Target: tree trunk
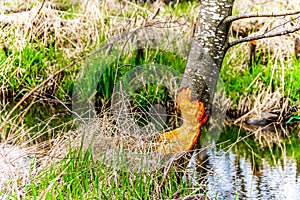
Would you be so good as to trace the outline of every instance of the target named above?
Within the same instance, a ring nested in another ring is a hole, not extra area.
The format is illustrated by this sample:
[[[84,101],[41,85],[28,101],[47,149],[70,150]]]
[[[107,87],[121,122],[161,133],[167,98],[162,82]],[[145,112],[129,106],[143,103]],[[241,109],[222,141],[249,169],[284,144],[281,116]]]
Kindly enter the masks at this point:
[[[204,102],[206,110],[206,113],[210,115],[212,102],[223,59],[225,55],[228,42],[228,35],[230,24],[226,24],[222,23],[224,19],[232,14],[232,9],[234,0],[202,0],[199,12],[198,21],[195,32],[194,39],[193,39],[189,56],[183,79],[180,88],[189,86],[192,90],[193,98],[197,98]]]
[[[187,65],[185,71],[181,85],[181,88],[189,86],[192,89],[193,99],[200,99],[200,101],[204,103],[206,112],[210,116],[212,108],[212,104],[217,83],[223,59],[227,50],[229,29],[231,24],[227,23],[223,23],[223,21],[226,17],[231,16],[234,0],[202,0],[199,12],[197,24],[194,37],[192,42]],[[205,150],[195,151],[192,156],[187,167],[187,175],[190,181],[194,182],[197,178],[197,171],[201,171],[201,167],[199,167],[207,158],[206,147]],[[197,144],[196,148],[201,145]]]

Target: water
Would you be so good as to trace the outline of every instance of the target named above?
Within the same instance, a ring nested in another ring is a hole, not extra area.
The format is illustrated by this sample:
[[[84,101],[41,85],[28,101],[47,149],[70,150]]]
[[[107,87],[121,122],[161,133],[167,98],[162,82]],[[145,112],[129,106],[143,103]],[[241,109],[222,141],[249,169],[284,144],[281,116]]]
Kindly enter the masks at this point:
[[[263,160],[262,167],[259,173],[253,174],[251,161],[237,155],[231,150],[226,154],[223,150],[216,153],[213,149],[209,154],[209,163],[207,167],[211,172],[207,177],[209,196],[217,196],[221,199],[232,199],[238,194],[239,199],[300,199],[300,176],[299,174],[300,170],[295,161],[291,158],[284,158],[284,164],[272,167],[267,161]]]
[[[249,145],[248,141],[243,141],[241,146],[238,144],[232,148],[217,147],[218,145],[211,149],[208,153],[208,162],[205,166],[208,172],[205,180],[208,185],[207,189],[210,197],[218,197],[217,199],[264,199],[272,199],[289,200],[300,199],[300,165],[299,152],[300,148],[298,144],[300,144],[299,140],[296,136],[293,140],[284,141],[280,144],[271,144],[266,147],[261,147],[257,149],[253,144]],[[231,131],[226,137],[234,137]],[[248,140],[254,140],[254,136],[246,139]]]

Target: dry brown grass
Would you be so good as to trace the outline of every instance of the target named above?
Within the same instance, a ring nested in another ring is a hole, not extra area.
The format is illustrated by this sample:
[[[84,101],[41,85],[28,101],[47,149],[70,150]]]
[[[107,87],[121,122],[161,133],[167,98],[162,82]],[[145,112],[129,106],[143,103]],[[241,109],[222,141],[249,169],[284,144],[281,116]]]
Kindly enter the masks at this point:
[[[55,44],[56,49],[64,50],[66,57],[76,57],[96,46],[99,42],[99,37],[104,35],[106,39],[126,31],[132,30],[138,27],[151,26],[178,29],[188,35],[192,35],[192,20],[198,14],[196,10],[188,18],[164,14],[164,8],[160,2],[154,3],[149,10],[128,1],[119,2],[115,1],[78,1],[80,6],[80,12],[75,14],[71,18],[67,19],[69,12],[57,10],[53,4],[48,2],[41,8],[41,3],[36,1],[29,1],[27,5],[28,10],[23,12],[0,16],[0,24],[2,28],[0,32],[0,42],[5,41],[10,48],[22,49],[28,40],[34,43],[36,39],[44,45]],[[145,137],[139,132],[132,132],[125,129],[120,131],[113,122],[115,120],[106,112],[86,126],[82,126],[75,131],[59,134],[47,141],[37,144],[31,143],[34,139],[40,137],[44,132],[36,133],[35,138],[27,137],[32,129],[21,126],[15,134],[15,138],[10,138],[6,143],[21,145],[26,149],[20,152],[16,146],[2,146],[0,150],[0,165],[9,168],[3,176],[15,175],[11,180],[14,187],[20,187],[19,180],[28,180],[28,171],[19,168],[25,164],[20,164],[25,157],[27,168],[28,164],[26,158],[30,155],[35,155],[40,167],[36,170],[42,169],[50,163],[55,163],[67,155],[69,146],[80,149],[82,133],[84,137],[84,149],[91,147],[94,155],[100,159],[103,151],[109,154],[104,156],[108,159],[112,152],[117,152],[123,148],[132,153],[144,153],[153,150],[153,139],[159,133],[152,127],[148,127],[147,133],[151,132],[151,137]],[[287,106],[286,101],[280,105],[281,93],[277,90],[273,93],[267,90],[263,93],[254,96],[245,114],[238,121],[253,117],[261,118],[264,113],[279,112],[281,116],[281,112]],[[262,40],[258,43],[258,48],[262,48],[266,51],[272,51],[272,55],[277,62],[283,62],[285,58],[293,52],[293,34],[282,37]],[[239,28],[250,26],[249,31],[260,27],[259,32],[263,32],[284,22],[290,18],[283,18],[276,22],[272,19],[268,21],[258,21],[253,24],[251,20],[233,25]],[[19,157],[17,152],[14,158],[5,152],[12,152],[11,148],[16,149],[21,153]],[[298,4],[288,3],[287,8],[297,8]],[[246,44],[242,44],[234,50],[246,49]],[[241,101],[241,106],[247,104],[247,100]],[[241,5],[248,5],[243,1],[239,5]],[[257,4],[251,4],[255,9]],[[160,12],[156,15],[158,8],[160,8]],[[156,162],[157,157],[152,158]],[[133,124],[129,121],[125,123]],[[136,164],[131,159],[131,163]],[[241,12],[244,9],[240,7]]]
[[[1,41],[6,41],[8,48],[16,48],[20,51],[29,42],[34,43],[38,43],[45,46],[54,45],[55,49],[64,51],[66,57],[72,57],[80,55],[80,53],[85,52],[97,44],[100,34],[100,26],[98,23],[99,19],[104,18],[101,16],[93,14],[93,8],[96,9],[95,7],[91,6],[90,12],[75,15],[74,19],[64,19],[69,13],[68,13],[53,9],[51,3],[46,2],[44,5],[38,4],[29,10],[18,13],[7,14],[1,18],[0,23],[3,28],[1,32]]]
[[[266,69],[267,60],[271,61],[272,65],[271,81],[268,85],[262,84],[260,80],[262,74],[259,74],[248,87],[246,91],[240,92],[247,95],[239,99],[238,105],[230,105],[230,110],[235,110],[234,116],[239,118],[234,122],[237,123],[244,121],[271,119],[270,121],[274,121],[280,123],[286,119],[291,114],[291,110],[289,96],[284,95],[288,89],[284,87],[286,81],[284,77],[286,70],[295,66],[292,66],[295,52],[294,47],[295,38],[299,38],[299,33],[297,32],[292,34],[288,34],[283,36],[263,39],[257,41],[257,51],[265,60],[261,61],[262,70]],[[294,16],[289,16],[273,18],[255,18],[238,20],[233,23],[231,30],[233,37],[230,38],[232,41],[242,37],[260,35],[266,33],[283,31],[298,26],[300,21],[298,14]],[[234,10],[240,13],[249,12],[267,12],[271,11],[273,12],[285,10],[299,10],[300,8],[299,4],[296,0],[280,1],[240,1],[236,1]],[[242,43],[229,50],[228,59],[228,63],[222,63],[225,64],[234,63],[233,70],[239,71],[242,75],[247,70],[248,66],[247,61],[248,57],[247,53],[248,49],[247,43]],[[272,82],[278,79],[278,77],[274,77],[275,72],[281,72],[279,88],[272,88]],[[248,90],[252,87],[256,87],[254,94],[248,94]]]
[[[169,14],[165,14],[163,3],[159,1],[153,4],[149,10],[145,8],[129,1],[83,1],[77,0],[79,13],[73,13],[59,10],[60,6],[53,2],[38,3],[37,1],[30,1],[25,3],[21,1],[15,4],[26,5],[26,10],[20,10],[20,12],[0,15],[0,25],[2,29],[0,32],[0,41],[6,43],[9,48],[13,48],[22,49],[27,42],[37,42],[46,46],[54,44],[56,48],[64,51],[67,57],[79,56],[82,52],[86,52],[98,44],[100,37],[109,38],[120,34],[125,31],[131,31],[138,27],[160,27],[177,29],[191,34],[192,30],[192,24],[186,20],[185,16],[179,18]]]
[[[1,30],[0,33],[0,42],[5,44],[10,50],[22,50],[28,42],[34,44],[47,46],[54,45],[55,49],[63,51],[66,59],[79,56],[97,46],[100,42],[100,37],[109,38],[120,34],[125,31],[130,31],[139,27],[147,27],[170,28],[190,35],[192,31],[192,23],[188,22],[185,16],[177,17],[171,14],[165,14],[165,10],[161,2],[155,2],[149,10],[128,1],[118,2],[120,1],[78,1],[78,12],[74,13],[60,10],[60,5],[56,5],[56,1],[42,3],[38,1],[2,1],[1,3],[6,6],[5,10],[1,10],[0,21]],[[115,128],[111,119],[108,113],[104,113],[101,118],[97,119],[84,128],[82,127],[74,131],[70,131],[66,133],[59,133],[54,137],[46,141],[36,143],[40,137],[49,131],[50,135],[53,130],[45,130],[35,133],[34,137],[29,136],[34,127],[27,128],[25,124],[21,123],[22,116],[26,114],[26,110],[15,117],[10,119],[11,129],[15,133],[9,133],[12,137],[7,138],[7,141],[2,141],[4,146],[1,155],[1,166],[10,168],[10,170],[1,171],[1,175],[6,177],[1,184],[3,186],[10,181],[15,187],[5,187],[17,192],[16,187],[22,187],[28,181],[29,165],[27,158],[31,156],[35,159],[33,163],[38,163],[38,167],[34,167],[38,171],[42,169],[50,163],[54,163],[62,159],[67,155],[70,146],[79,149],[84,131],[85,135],[84,149],[91,145],[96,158],[100,151],[110,152],[109,151],[117,152],[127,144],[129,144],[124,148],[130,151],[136,150],[130,153],[141,153],[145,151],[149,151],[148,147],[149,139],[141,137],[140,133],[129,135]],[[16,157],[6,154],[16,148]],[[20,167],[25,165],[27,171],[22,171]],[[48,124],[52,118],[40,123]],[[14,174],[14,178],[10,179],[10,174]],[[0,111],[5,117],[5,110]],[[21,184],[16,180],[25,181]],[[22,146],[21,150],[16,146]],[[5,70],[9,70],[8,66]],[[149,148],[153,148],[152,144]],[[26,159],[26,163],[22,162]],[[4,145],[6,143],[10,145]]]

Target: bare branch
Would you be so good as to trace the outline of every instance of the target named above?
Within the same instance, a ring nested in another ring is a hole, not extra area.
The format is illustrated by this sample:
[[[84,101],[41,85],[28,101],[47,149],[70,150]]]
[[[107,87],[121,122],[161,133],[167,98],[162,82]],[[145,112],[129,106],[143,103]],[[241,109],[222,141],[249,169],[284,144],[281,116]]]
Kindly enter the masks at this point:
[[[284,23],[276,26],[264,32],[264,34],[265,34],[274,30],[277,29],[277,28],[282,26],[283,27],[287,24],[292,22],[293,21],[298,20],[296,19],[300,18],[300,15],[298,16],[297,17],[287,21]]]
[[[244,42],[248,42],[250,41],[262,39],[267,38],[279,36],[285,35],[291,33],[293,33],[299,30],[300,30],[300,26],[293,28],[282,31],[277,32],[273,33],[266,33],[259,35],[246,37],[229,43],[226,49],[232,48],[231,47]]]
[[[300,10],[290,10],[288,11],[267,12],[257,12],[251,13],[253,12],[238,14],[233,16],[229,16],[224,19],[223,23],[230,23],[234,21],[247,18],[262,17],[278,17],[282,16],[293,15],[300,14]]]

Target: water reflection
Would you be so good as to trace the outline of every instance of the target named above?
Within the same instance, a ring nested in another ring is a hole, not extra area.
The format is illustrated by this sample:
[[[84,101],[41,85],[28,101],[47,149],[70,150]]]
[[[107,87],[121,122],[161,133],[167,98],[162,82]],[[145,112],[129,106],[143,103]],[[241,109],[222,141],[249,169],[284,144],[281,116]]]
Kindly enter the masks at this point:
[[[205,167],[209,172],[206,178],[210,198],[211,197],[219,197],[216,199],[234,199],[235,197],[238,199],[279,199],[281,200],[300,199],[300,161],[297,155],[299,151],[298,143],[295,147],[295,142],[282,143],[280,150],[274,151],[278,147],[266,147],[267,150],[260,151],[256,151],[254,146],[248,144],[244,146],[238,144],[228,150],[224,148],[219,149],[217,145],[208,152],[209,160]],[[251,151],[252,156],[250,156],[249,151]],[[255,138],[246,138],[250,140]],[[261,146],[259,149],[263,149]]]

